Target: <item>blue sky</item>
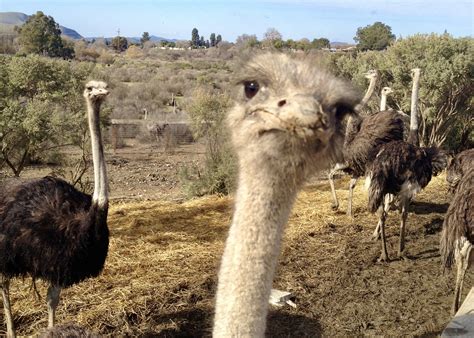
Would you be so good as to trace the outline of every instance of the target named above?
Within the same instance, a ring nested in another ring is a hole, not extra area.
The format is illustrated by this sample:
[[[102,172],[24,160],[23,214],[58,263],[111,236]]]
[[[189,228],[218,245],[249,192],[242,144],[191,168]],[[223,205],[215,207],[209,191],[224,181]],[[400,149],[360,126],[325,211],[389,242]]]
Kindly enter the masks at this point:
[[[359,1],[347,0],[241,0],[237,1],[189,0],[128,0],[0,0],[0,12],[13,11],[32,14],[39,10],[53,17],[60,24],[73,29],[85,37],[96,36],[116,36],[118,28],[122,36],[141,36],[142,32],[147,31],[151,34],[167,38],[190,39],[193,27],[198,28],[200,34],[207,39],[211,33],[221,34],[224,40],[234,41],[237,36],[243,34],[256,34],[260,40],[268,27],[275,27],[287,39],[326,37],[333,41],[352,42],[357,28],[381,21],[392,27],[392,32],[397,36],[406,36],[418,33],[442,33],[446,30],[455,36],[473,36],[474,0],[433,0],[429,1],[413,0],[363,0]]]

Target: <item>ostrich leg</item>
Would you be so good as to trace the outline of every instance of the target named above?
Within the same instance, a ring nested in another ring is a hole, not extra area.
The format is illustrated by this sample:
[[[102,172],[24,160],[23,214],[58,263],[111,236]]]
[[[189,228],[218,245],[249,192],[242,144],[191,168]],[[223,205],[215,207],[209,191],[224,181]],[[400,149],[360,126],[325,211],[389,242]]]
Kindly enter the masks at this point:
[[[399,250],[398,254],[399,258],[404,256],[403,251],[404,251],[405,233],[405,227],[408,214],[408,211],[409,199],[405,197],[402,197],[400,208],[401,214],[400,234],[399,241]]]
[[[56,307],[57,307],[59,303],[59,299],[61,288],[57,286],[51,285],[49,286],[47,293],[47,297],[48,317],[48,328],[52,328],[54,325],[55,321],[55,317]]]
[[[372,235],[372,239],[376,241],[377,240],[380,238],[381,230],[381,221],[379,217],[379,220],[375,229]],[[386,216],[388,213],[390,208],[390,204],[391,204],[393,200],[393,196],[391,195],[387,195],[389,196],[385,198],[384,205],[384,209]]]
[[[457,272],[454,301],[452,309],[452,314],[455,315],[460,306],[462,294],[463,282],[467,269],[468,269],[471,257],[470,257],[472,246],[467,239],[463,238],[464,243],[461,249],[456,249],[456,259],[455,259],[457,266]]]
[[[4,312],[7,329],[7,336],[8,338],[12,338],[16,337],[13,320],[11,312],[11,309],[9,293],[9,279],[5,277],[0,275],[2,282],[1,289],[2,287],[2,295],[4,308]]]
[[[379,208],[379,217],[380,233],[382,241],[382,248],[381,255],[379,259],[380,262],[387,262],[389,261],[386,243],[385,228],[385,222],[390,206],[390,196],[386,195],[384,199],[384,205]]]
[[[337,210],[339,206],[338,198],[337,197],[334,182],[334,176],[337,172],[345,169],[348,168],[348,164],[337,163],[334,167],[330,172],[328,177],[331,188],[331,189],[333,200],[332,209]]]
[[[348,206],[347,215],[351,217],[353,216],[352,209],[353,190],[356,185],[358,179],[356,178],[351,178],[349,185],[349,191]]]

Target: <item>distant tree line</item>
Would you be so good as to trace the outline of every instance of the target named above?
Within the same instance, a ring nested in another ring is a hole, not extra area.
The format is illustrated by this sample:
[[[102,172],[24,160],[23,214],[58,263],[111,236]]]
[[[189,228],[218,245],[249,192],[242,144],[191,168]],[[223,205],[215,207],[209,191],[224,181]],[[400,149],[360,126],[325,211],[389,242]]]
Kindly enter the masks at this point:
[[[211,33],[209,40],[205,40],[204,36],[200,36],[197,28],[193,28],[192,32],[191,33],[191,37],[190,44],[191,48],[204,48],[217,47],[222,40],[222,37],[219,33],[216,37],[216,33]]]

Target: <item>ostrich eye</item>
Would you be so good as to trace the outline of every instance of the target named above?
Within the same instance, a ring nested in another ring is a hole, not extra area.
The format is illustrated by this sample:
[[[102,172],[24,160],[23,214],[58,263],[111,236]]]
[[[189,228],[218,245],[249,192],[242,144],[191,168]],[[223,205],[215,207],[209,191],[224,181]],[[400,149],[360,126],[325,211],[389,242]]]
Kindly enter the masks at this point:
[[[255,81],[246,81],[248,82],[244,82],[244,90],[245,96],[249,99],[253,98],[257,93],[259,90],[259,84]]]
[[[88,91],[92,91],[92,86],[91,88],[90,86],[86,88]]]

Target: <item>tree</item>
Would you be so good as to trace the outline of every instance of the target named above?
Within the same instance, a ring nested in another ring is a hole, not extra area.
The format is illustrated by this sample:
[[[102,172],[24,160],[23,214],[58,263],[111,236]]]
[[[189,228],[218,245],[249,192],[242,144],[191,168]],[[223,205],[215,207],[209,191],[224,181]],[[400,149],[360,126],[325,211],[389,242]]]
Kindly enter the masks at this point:
[[[210,45],[211,47],[215,47],[216,45],[216,37],[215,33],[211,33],[210,38]]]
[[[11,169],[15,176],[19,176],[28,161],[38,159],[53,148],[65,143],[76,144],[87,132],[82,95],[82,85],[91,72],[93,66],[89,63],[74,64],[61,60],[55,60],[33,55],[1,59],[0,72],[2,79],[0,85],[4,90],[0,99],[0,162],[4,163]]]
[[[125,51],[128,47],[128,42],[126,38],[125,37],[117,36],[112,39],[112,43],[111,44],[114,49],[119,52]]]
[[[312,48],[317,49],[330,48],[330,41],[326,38],[322,38],[316,39],[315,37],[311,43]]]
[[[264,34],[263,42],[265,46],[270,47],[272,46],[276,48],[280,48],[283,46],[282,39],[282,35],[274,28],[268,28],[266,32]]]
[[[199,39],[200,39],[198,30],[197,28],[193,28],[192,32],[191,45],[192,48],[197,48],[199,45]]]
[[[386,48],[395,40],[395,36],[396,35],[392,34],[391,27],[381,22],[375,22],[374,24],[363,27],[359,27],[355,36],[354,39],[358,44],[357,45],[358,49],[363,51],[368,50],[382,50]]]
[[[297,49],[303,50],[306,51],[310,49],[311,45],[310,41],[306,38],[303,38],[299,40],[296,45],[297,45]]]
[[[143,46],[146,42],[150,40],[150,36],[148,32],[143,32],[142,36],[140,40],[142,46],[143,48]]]
[[[391,106],[410,115],[412,79],[410,70],[414,68],[421,68],[421,74],[418,105],[419,129],[420,144],[425,146],[442,145],[450,149],[461,149],[474,144],[474,121],[473,106],[474,86],[472,86],[473,66],[472,51],[474,44],[472,38],[454,38],[448,34],[439,35],[435,34],[425,35],[418,34],[413,36],[397,40],[383,52],[377,51],[367,51],[352,55],[348,53],[335,53],[329,54],[334,72],[338,75],[355,81],[363,89],[365,85],[363,75],[368,69],[378,69],[380,76],[380,83],[391,87],[394,91],[390,100]],[[373,100],[369,103],[374,109],[378,109],[378,103]]]
[[[51,16],[46,16],[43,12],[39,11],[34,15],[30,16],[25,23],[21,27],[17,28],[19,35],[18,40],[21,47],[21,51],[25,53],[31,53],[53,57],[58,57],[71,58],[73,54],[73,50],[71,46],[65,47],[64,42],[61,37],[61,31],[58,25]]]
[[[216,46],[218,46],[222,41],[222,37],[219,33],[219,35],[217,35],[216,40]]]
[[[205,41],[204,36],[202,36],[200,37],[199,46],[201,47],[205,47]]]
[[[255,35],[241,34],[243,35],[238,36],[236,40],[236,45],[240,48],[251,48],[257,46],[258,44],[257,36]]]

